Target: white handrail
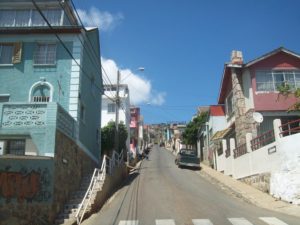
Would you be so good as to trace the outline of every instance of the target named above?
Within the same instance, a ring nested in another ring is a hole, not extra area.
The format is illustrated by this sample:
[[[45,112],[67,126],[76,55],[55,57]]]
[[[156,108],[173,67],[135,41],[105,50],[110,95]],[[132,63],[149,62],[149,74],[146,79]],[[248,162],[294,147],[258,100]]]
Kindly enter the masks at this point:
[[[104,179],[103,174],[104,176],[103,172],[107,171],[105,170],[107,169],[102,169],[106,167],[106,156],[104,156],[101,168],[101,170],[100,170],[96,168],[95,169],[93,173],[93,175],[87,191],[78,209],[75,217],[77,221],[77,224],[80,224],[82,220],[86,210],[87,206],[89,205],[92,194],[97,180],[95,179],[98,178],[100,173],[102,172],[102,174],[101,178]],[[82,214],[80,218],[79,219],[79,215],[83,207],[86,200],[88,200],[88,204],[85,204],[85,206]],[[88,196],[89,192],[91,194]],[[97,177],[96,175],[97,172]]]
[[[106,168],[108,165],[109,169],[109,173],[111,176],[112,172],[112,171],[115,166],[119,166],[122,164],[123,160],[123,150],[120,154],[114,151],[111,158],[105,155],[104,155],[101,167],[100,169],[96,168],[95,169],[92,176],[91,181],[83,199],[78,209],[75,217],[78,225],[81,224],[83,218],[87,208],[90,204],[91,202],[91,198],[94,191],[95,186],[98,181],[104,181],[106,173]],[[79,213],[83,210],[82,214],[80,217]],[[88,202],[85,204],[86,200]],[[107,162],[108,159],[108,164]]]

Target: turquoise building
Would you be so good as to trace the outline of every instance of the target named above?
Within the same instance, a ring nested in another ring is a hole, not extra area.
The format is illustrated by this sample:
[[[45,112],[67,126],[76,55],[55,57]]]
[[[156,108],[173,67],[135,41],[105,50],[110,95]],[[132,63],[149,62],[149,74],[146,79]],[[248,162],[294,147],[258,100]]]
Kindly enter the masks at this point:
[[[0,181],[0,214],[7,204],[15,204],[16,209],[21,202],[36,204],[40,207],[45,207],[45,213],[50,225],[64,201],[68,198],[68,194],[78,185],[83,174],[99,165],[101,152],[100,145],[100,130],[102,81],[101,70],[99,36],[98,28],[84,28],[80,23],[75,10],[70,1],[44,0],[35,1],[36,5],[29,0],[5,0],[0,2]],[[16,183],[16,179],[22,180]]]

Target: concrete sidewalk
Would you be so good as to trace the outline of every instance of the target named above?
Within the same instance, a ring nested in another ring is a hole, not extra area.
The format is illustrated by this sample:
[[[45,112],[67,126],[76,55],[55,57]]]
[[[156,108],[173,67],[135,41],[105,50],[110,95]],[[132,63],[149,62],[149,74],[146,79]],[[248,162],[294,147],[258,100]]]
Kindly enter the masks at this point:
[[[259,190],[249,185],[217,171],[201,163],[201,171],[198,172],[201,176],[212,181],[218,184],[224,188],[222,189],[228,189],[234,195],[239,198],[241,198],[248,202],[249,202],[259,207],[291,215],[295,216],[300,217],[300,206],[294,205],[274,198],[270,195]],[[166,148],[168,150],[172,153],[172,149]],[[174,156],[176,154],[173,152]]]
[[[300,217],[300,206],[294,205],[274,198],[270,195],[259,190],[249,185],[235,179],[229,176],[223,174],[205,165],[201,164],[201,171],[198,172],[201,176],[206,177],[227,188],[236,196],[259,207],[295,216]]]

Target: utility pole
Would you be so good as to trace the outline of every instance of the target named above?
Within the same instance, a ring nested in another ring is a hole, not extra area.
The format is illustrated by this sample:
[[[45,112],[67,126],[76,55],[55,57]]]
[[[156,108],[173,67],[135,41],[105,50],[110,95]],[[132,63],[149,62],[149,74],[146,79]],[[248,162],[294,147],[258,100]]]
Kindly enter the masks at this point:
[[[117,74],[117,78],[116,95],[116,110],[115,127],[116,125],[115,134],[115,151],[117,151],[118,153],[119,145],[119,115],[120,102],[119,93],[120,77],[120,72],[118,69]]]

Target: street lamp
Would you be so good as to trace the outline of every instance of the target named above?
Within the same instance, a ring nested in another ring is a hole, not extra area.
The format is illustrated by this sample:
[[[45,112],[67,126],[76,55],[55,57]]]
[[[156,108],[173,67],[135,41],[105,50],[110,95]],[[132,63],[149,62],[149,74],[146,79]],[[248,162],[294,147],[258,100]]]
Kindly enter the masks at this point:
[[[134,71],[137,71],[144,72],[145,68],[143,67],[139,67]],[[130,76],[134,74],[131,72],[127,75],[127,76],[122,79],[121,81],[123,81],[129,77]]]

